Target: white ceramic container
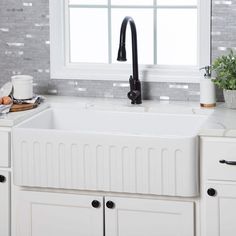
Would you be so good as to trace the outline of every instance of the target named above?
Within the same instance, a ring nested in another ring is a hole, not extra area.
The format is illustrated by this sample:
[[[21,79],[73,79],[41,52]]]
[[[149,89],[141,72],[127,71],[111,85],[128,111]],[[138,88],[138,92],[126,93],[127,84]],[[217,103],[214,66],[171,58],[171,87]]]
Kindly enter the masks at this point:
[[[19,125],[13,128],[14,184],[21,186],[44,187],[70,189],[105,191],[161,195],[193,197],[199,195],[198,143],[197,132],[208,117],[201,115],[155,113],[149,112],[121,112],[81,109],[63,108],[62,104],[59,108],[51,108],[40,113]]]
[[[27,99],[31,99],[33,96],[33,77],[28,75],[17,75],[11,77],[13,86],[13,97],[16,99],[23,99],[21,100]]]

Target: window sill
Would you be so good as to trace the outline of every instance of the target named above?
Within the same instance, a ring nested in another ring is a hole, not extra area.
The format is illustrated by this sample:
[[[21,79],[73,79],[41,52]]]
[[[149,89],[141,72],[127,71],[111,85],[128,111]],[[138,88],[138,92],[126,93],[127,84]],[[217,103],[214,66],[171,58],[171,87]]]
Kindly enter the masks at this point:
[[[51,79],[61,79],[82,80],[92,80],[97,81],[101,80],[106,81],[124,81],[128,83],[129,77],[132,73],[131,67],[130,65],[120,66],[115,65],[112,69],[100,68],[99,69],[95,67],[92,69],[79,69],[75,67],[65,67],[56,69],[51,71]],[[140,66],[140,80],[144,82],[150,82],[183,83],[200,83],[200,80],[203,76],[202,72],[201,72],[195,67],[164,67],[166,66],[160,67],[148,67]]]

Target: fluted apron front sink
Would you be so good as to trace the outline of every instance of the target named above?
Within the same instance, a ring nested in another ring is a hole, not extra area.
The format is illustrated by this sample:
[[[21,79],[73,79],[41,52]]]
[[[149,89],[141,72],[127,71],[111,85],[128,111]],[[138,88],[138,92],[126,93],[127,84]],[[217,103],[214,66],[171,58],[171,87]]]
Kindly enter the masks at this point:
[[[195,115],[163,114],[143,112],[121,112],[81,109],[50,108],[38,114],[17,126],[13,130],[14,184],[24,186],[101,191],[178,196],[197,196],[199,192],[198,187],[198,173],[199,169],[198,144],[197,132],[208,117],[204,115]]]

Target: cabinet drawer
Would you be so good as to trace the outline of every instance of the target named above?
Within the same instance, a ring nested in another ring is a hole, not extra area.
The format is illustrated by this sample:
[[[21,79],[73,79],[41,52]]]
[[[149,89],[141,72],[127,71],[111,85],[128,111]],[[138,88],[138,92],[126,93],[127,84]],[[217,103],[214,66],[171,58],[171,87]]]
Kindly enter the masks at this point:
[[[0,131],[0,167],[9,167],[10,165],[10,133],[7,131]]]
[[[205,179],[206,178],[209,180],[215,180],[236,181],[236,165],[231,165],[224,163],[220,163],[221,160],[229,161],[234,162],[236,163],[236,138],[203,138],[201,144],[201,149],[202,159]]]

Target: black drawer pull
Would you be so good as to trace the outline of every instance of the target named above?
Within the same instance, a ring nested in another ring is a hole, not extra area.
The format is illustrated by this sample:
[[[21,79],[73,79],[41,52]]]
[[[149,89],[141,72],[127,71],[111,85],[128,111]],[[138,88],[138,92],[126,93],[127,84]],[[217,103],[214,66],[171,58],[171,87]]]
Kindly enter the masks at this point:
[[[222,164],[232,165],[236,165],[236,161],[232,161],[220,160],[219,162]]]

